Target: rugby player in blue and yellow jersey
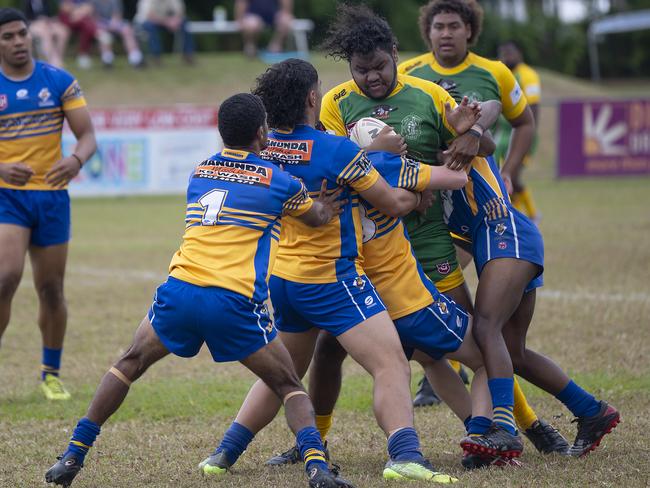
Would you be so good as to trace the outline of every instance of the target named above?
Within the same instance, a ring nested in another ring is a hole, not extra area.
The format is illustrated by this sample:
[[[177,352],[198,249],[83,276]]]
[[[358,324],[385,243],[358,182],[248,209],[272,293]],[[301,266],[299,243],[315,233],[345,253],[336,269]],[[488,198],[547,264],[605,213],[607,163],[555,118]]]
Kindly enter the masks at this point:
[[[307,226],[323,225],[336,215],[345,200],[338,199],[339,191],[314,201],[310,198],[302,182],[271,163],[262,160],[257,156],[266,143],[268,130],[264,106],[257,96],[241,93],[224,101],[219,110],[218,123],[225,147],[221,152],[198,164],[190,179],[187,194],[186,227],[182,245],[171,261],[168,280],[157,288],[150,310],[137,329],[132,345],[103,378],[85,416],[78,422],[66,451],[46,474],[46,481],[68,487],[83,465],[85,456],[100,432],[100,428],[123,402],[132,384],[154,363],[171,353],[183,357],[193,357],[205,342],[216,362],[239,361],[263,380],[284,406],[288,424],[295,434],[308,472],[309,486],[313,488],[351,487],[349,483],[330,472],[324,455],[322,442],[314,424],[313,407],[292,365],[291,358],[276,333],[264,302],[268,296],[267,278],[273,264],[283,216],[291,216]],[[242,440],[250,442],[254,434],[244,426],[234,422],[222,444],[200,467],[206,476],[226,472],[215,464],[232,462],[242,453],[235,450]]]
[[[26,254],[30,255],[33,271],[34,284],[39,300],[38,322],[43,343],[41,387],[47,398],[53,400],[67,400],[70,396],[58,378],[67,319],[67,311],[63,285],[70,233],[70,203],[66,186],[96,150],[94,131],[84,97],[76,80],[67,72],[32,58],[32,40],[25,16],[18,10],[3,7],[0,11],[0,339],[9,323],[12,298],[21,280]],[[66,157],[62,157],[61,142],[64,118],[68,123],[77,140],[73,153]]]
[[[445,218],[451,231],[466,239],[470,243],[479,281],[476,293],[473,334],[482,352],[489,379],[488,384],[492,398],[494,425],[484,435],[467,437],[461,443],[466,452],[476,455],[509,456],[523,450],[513,416],[513,372],[556,397],[577,417],[578,430],[574,443],[565,453],[574,456],[583,456],[596,447],[604,435],[610,432],[619,421],[620,416],[617,410],[603,401],[598,401],[569,378],[555,362],[526,347],[526,337],[534,311],[537,287],[542,286],[544,255],[542,236],[534,223],[512,206],[494,158],[474,158],[468,172],[469,181],[464,189],[443,193]],[[504,450],[496,445],[510,446]]]
[[[327,178],[329,192],[343,185],[343,195],[349,202],[338,217],[323,227],[311,229],[292,217],[284,221],[278,254],[269,284],[276,325],[300,375],[306,373],[320,329],[325,330],[335,336],[348,353],[372,375],[374,382],[374,410],[377,421],[387,438],[389,460],[383,471],[384,478],[403,478],[449,483],[456,479],[439,472],[423,457],[417,432],[414,428],[409,386],[410,370],[394,326],[371,282],[363,271],[361,259],[362,235],[359,202],[360,195],[388,215],[403,215],[417,206],[420,197],[409,191],[390,187],[374,168],[366,153],[347,138],[331,135],[316,129],[322,98],[318,74],[313,66],[305,61],[291,59],[274,65],[258,78],[255,91],[264,101],[272,131],[265,157],[275,160],[294,175],[302,178],[309,192],[317,192],[322,179]],[[264,382],[258,381],[251,389],[235,420],[256,433],[273,420],[282,404]]]

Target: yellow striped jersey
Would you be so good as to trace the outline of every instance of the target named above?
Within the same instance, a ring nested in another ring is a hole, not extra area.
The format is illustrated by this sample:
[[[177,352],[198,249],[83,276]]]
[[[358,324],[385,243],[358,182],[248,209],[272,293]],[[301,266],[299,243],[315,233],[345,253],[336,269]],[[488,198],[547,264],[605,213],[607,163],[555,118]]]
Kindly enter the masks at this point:
[[[307,125],[299,125],[289,132],[275,130],[270,133],[267,147],[261,156],[278,164],[283,164],[286,170],[303,181],[311,196],[316,196],[320,190],[322,181],[326,178],[328,191],[334,191],[341,185],[344,189],[341,198],[349,201],[342,208],[342,213],[323,226],[316,228],[311,227],[294,218],[286,218],[283,223],[279,250],[272,273],[281,278],[300,283],[331,283],[363,273],[360,262],[362,239],[358,192],[366,190],[377,182],[379,175],[372,165],[365,152],[347,138],[335,136],[315,129]]]
[[[9,78],[0,72],[0,164],[8,163],[23,162],[34,170],[34,174],[25,186],[17,187],[0,180],[0,187],[27,190],[49,190],[53,189],[45,181],[45,175],[62,156],[61,149],[61,141],[64,118],[64,112],[86,106],[86,102],[78,83],[70,74],[65,71],[42,62],[36,61],[31,75],[26,79],[17,81]]]
[[[257,303],[263,302],[268,296],[267,283],[277,250],[283,215],[297,217],[310,209],[313,203],[302,182],[281,169],[251,153],[237,150],[226,149],[197,165],[191,177],[187,192],[186,227],[182,245],[172,259],[169,270],[171,276],[196,285],[220,287],[242,294]]]

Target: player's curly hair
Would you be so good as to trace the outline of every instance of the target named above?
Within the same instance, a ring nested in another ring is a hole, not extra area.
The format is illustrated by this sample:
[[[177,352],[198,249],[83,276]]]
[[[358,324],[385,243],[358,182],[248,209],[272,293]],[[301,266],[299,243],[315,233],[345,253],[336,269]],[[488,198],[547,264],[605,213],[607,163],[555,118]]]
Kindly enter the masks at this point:
[[[305,121],[305,102],[309,92],[318,81],[318,74],[315,68],[308,61],[292,58],[273,65],[257,78],[253,93],[260,97],[267,111],[269,125],[274,128],[292,128]]]
[[[257,96],[247,93],[241,93],[232,96],[222,102],[219,108],[218,115],[218,128],[221,136],[226,147],[237,148],[243,148],[248,147],[254,142],[258,129],[264,125],[266,116],[265,109],[261,99]]]
[[[430,42],[429,35],[433,19],[437,14],[444,13],[455,13],[459,15],[464,23],[470,25],[471,29],[471,36],[468,40],[468,45],[473,45],[478,38],[482,29],[483,15],[483,8],[474,0],[432,0],[428,3],[420,8],[419,24],[421,36],[429,48],[432,47]]]
[[[354,54],[366,55],[379,49],[392,54],[393,47],[399,44],[386,20],[373,12],[368,6],[361,5],[338,4],[334,22],[329,26],[324,42],[320,45],[323,50],[336,60],[343,59],[349,62]]]

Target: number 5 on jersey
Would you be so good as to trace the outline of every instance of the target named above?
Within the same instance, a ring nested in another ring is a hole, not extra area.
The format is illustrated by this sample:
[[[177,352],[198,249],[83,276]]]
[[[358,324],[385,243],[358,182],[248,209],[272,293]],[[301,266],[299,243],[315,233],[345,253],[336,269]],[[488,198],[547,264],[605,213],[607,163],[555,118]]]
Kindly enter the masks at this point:
[[[204,209],[204,213],[202,219],[202,225],[208,226],[211,225],[217,225],[218,219],[228,193],[228,190],[214,189],[204,194],[198,201]]]

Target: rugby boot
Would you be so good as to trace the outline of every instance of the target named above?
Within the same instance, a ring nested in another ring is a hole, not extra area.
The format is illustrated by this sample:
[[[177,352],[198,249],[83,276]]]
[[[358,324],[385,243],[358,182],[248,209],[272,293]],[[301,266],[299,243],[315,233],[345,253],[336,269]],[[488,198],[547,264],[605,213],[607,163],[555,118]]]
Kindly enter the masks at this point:
[[[211,476],[221,476],[227,473],[231,465],[227,458],[226,451],[223,450],[217,453],[214,453],[204,460],[198,465],[204,475]]]
[[[570,456],[580,457],[584,456],[597,447],[604,436],[612,431],[620,421],[620,413],[612,406],[608,405],[605,401],[600,401],[600,410],[596,415],[589,417],[578,417],[572,421],[578,423],[578,431],[573,445],[569,448],[568,453]]]
[[[475,454],[497,458],[512,459],[520,456],[523,450],[523,442],[520,436],[510,434],[505,428],[493,423],[487,433],[477,436],[467,436],[461,440],[460,445],[466,453]]]
[[[521,467],[522,463],[516,458],[506,458],[487,456],[483,456],[466,452],[465,452],[461,462],[463,467],[468,470],[487,468],[492,466],[501,467],[509,466],[516,467]]]
[[[413,407],[418,407],[436,405],[441,403],[441,399],[437,396],[426,377],[427,376],[423,376],[419,383],[418,382],[419,387],[414,398],[413,403]]]
[[[540,453],[546,454],[553,453],[558,453],[562,455],[568,455],[569,445],[566,439],[551,425],[543,420],[539,419],[533,423],[531,427],[525,430],[524,434]]]
[[[456,483],[458,479],[446,474],[437,471],[428,460],[420,461],[399,461],[389,460],[385,466],[383,473],[383,478],[387,480],[413,480],[426,481],[444,484]]]
[[[76,476],[84,464],[80,463],[77,457],[73,452],[57,457],[57,462],[45,473],[45,479],[47,483],[53,483],[56,485],[61,485],[65,488],[69,487]]]
[[[71,398],[70,394],[64,387],[59,377],[52,374],[46,374],[41,384],[41,388],[43,391],[47,399],[52,400],[67,400]]]
[[[319,466],[311,468],[308,473],[309,485],[310,488],[354,488],[354,486],[348,481],[339,476],[339,467],[334,464],[330,470],[326,470]]]
[[[300,455],[298,447],[294,445],[293,447],[284,452],[272,457],[265,462],[266,465],[271,466],[277,466],[293,464],[299,463],[303,461]],[[325,455],[326,460],[329,461],[329,452],[327,446],[327,441],[325,441],[323,451]]]

